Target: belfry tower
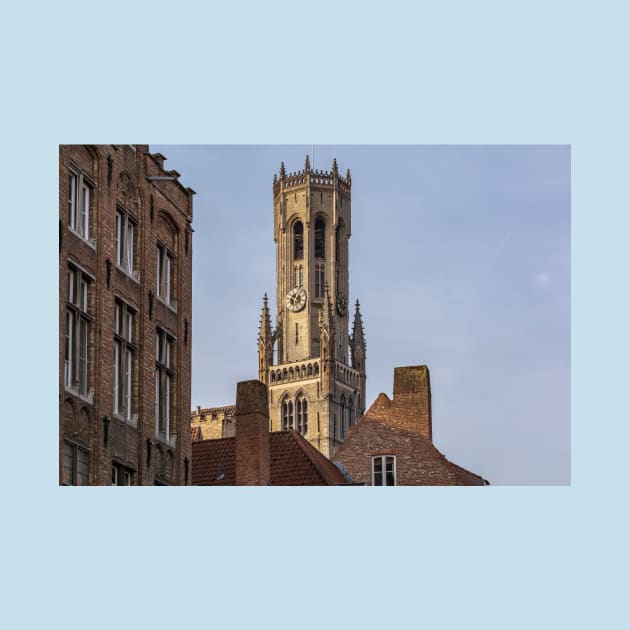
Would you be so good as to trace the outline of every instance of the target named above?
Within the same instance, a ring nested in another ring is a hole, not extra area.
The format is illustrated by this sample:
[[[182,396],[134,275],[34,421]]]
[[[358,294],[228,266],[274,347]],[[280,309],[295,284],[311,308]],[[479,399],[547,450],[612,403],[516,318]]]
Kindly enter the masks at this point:
[[[259,379],[267,385],[269,394],[270,431],[295,429],[327,457],[331,456],[365,408],[365,340],[358,300],[355,307],[352,334],[349,334],[349,312],[348,243],[351,233],[351,178],[349,169],[345,178],[339,174],[335,159],[330,172],[311,170],[308,155],[302,172],[286,174],[283,162],[273,181],[274,213],[274,238],[276,245],[276,330],[272,330],[268,299],[264,297],[258,341],[259,359]]]

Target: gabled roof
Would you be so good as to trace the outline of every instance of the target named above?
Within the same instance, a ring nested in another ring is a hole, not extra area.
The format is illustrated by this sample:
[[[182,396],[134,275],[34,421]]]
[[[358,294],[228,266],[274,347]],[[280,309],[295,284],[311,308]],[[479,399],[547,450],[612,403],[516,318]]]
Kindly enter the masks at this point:
[[[324,485],[347,484],[346,480],[336,466],[316,449],[296,431],[270,432],[270,485],[285,486]],[[236,438],[224,438],[192,442],[192,485],[236,485],[236,467],[235,462]]]

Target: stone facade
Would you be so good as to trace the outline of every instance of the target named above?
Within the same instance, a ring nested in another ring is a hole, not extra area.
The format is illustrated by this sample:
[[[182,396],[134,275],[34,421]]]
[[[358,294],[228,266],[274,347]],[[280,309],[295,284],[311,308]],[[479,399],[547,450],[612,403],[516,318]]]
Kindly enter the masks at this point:
[[[331,459],[348,475],[353,483],[369,485],[488,485],[484,479],[448,461],[432,443],[431,391],[428,366],[396,367],[394,374],[394,395],[392,400],[382,392],[366,413],[350,431],[344,443],[338,447]],[[388,476],[387,466],[392,469]]]
[[[202,408],[199,406],[192,412],[191,419],[191,426],[193,433],[193,439],[197,440],[216,439],[235,436],[235,422],[234,417],[236,406],[232,405],[220,407]]]
[[[343,440],[365,408],[365,340],[358,300],[354,311],[353,332],[349,333],[348,297],[349,293],[348,246],[351,230],[351,178],[349,170],[344,178],[340,175],[334,160],[331,172],[312,170],[307,156],[304,171],[287,174],[282,163],[279,177],[274,176],[273,188],[274,206],[274,237],[277,253],[276,284],[276,330],[272,330],[268,300],[264,298],[258,341],[259,359],[259,378],[269,389],[270,431],[295,429],[323,454],[329,456]]]
[[[191,454],[190,405],[192,322],[192,190],[181,185],[178,172],[164,170],[162,154],[150,154],[148,145],[61,145],[59,152],[59,483],[65,485],[181,485],[189,483]]]

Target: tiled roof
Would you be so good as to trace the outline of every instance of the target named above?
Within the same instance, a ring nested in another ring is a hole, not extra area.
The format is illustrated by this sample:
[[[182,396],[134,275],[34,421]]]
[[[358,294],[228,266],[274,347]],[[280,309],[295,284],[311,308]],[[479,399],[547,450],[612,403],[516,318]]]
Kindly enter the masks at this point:
[[[323,485],[333,485],[348,483],[334,464],[320,453],[296,431],[270,432],[270,485],[284,486]],[[199,441],[192,444],[192,485],[236,485],[235,452],[235,438],[223,438],[219,439]]]
[[[192,485],[235,485],[236,481],[235,458],[235,438],[223,438],[192,442]]]
[[[318,451],[296,431],[285,431],[270,433],[271,471],[271,485],[292,485],[296,486],[311,485],[334,485],[347,483],[344,477],[335,465]]]

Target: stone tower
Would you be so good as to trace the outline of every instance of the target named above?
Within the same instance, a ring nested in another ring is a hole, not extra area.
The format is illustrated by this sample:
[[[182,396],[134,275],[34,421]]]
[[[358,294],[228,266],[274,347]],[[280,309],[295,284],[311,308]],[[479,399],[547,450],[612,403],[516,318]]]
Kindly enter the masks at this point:
[[[283,163],[273,182],[274,212],[274,238],[276,245],[276,329],[273,331],[267,296],[264,297],[258,340],[259,360],[259,379],[268,386],[270,426],[271,431],[296,429],[328,458],[345,438],[348,430],[363,412],[365,405],[365,340],[358,300],[355,307],[352,334],[349,334],[349,312],[348,243],[351,233],[351,178],[349,169],[345,177],[340,176],[335,159],[330,172],[311,170],[308,155],[302,172],[287,174]]]

